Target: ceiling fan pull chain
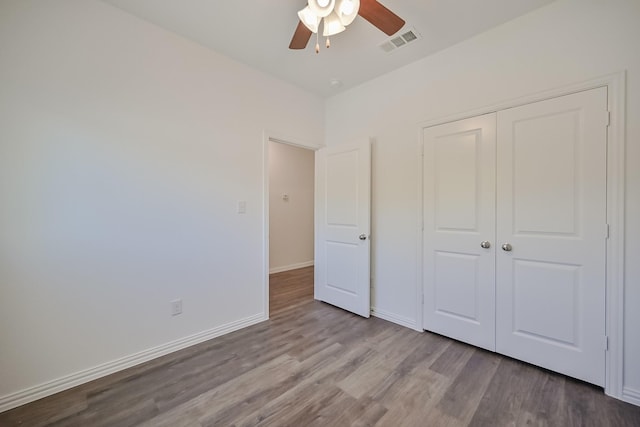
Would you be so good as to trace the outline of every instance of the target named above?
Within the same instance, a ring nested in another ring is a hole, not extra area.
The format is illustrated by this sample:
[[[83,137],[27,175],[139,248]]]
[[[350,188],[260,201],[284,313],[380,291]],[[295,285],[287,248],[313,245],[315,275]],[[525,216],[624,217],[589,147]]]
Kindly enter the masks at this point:
[[[326,48],[330,48],[330,40],[327,36],[326,43]]]
[[[318,32],[316,32],[316,43],[315,50],[316,54],[319,54],[320,48],[319,43],[319,39]]]

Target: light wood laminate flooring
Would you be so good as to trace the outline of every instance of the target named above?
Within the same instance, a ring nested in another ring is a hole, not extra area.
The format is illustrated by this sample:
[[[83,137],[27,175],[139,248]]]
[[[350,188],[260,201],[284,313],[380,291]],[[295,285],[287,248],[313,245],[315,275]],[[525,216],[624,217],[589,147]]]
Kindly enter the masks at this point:
[[[376,318],[364,319],[313,299],[313,267],[271,275],[271,320],[226,335],[1,414],[0,426],[306,426],[640,426],[640,408],[605,396],[602,389],[431,333],[420,333]]]

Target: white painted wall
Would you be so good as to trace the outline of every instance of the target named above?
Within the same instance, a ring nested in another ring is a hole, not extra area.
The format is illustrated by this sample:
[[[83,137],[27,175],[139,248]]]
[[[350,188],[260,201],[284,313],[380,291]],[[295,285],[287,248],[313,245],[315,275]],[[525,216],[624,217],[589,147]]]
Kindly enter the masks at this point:
[[[476,109],[508,100],[588,80],[627,69],[626,223],[625,354],[624,385],[627,392],[640,398],[640,336],[637,332],[640,316],[640,239],[640,168],[640,88],[640,24],[640,3],[636,0],[561,0],[455,46],[329,99],[326,106],[326,145],[333,145],[370,135],[376,137],[373,149],[373,271],[375,287],[373,293],[375,309],[399,318],[416,319],[416,281],[418,233],[416,220],[419,216],[421,172],[419,158],[419,123]]]
[[[299,89],[251,69],[95,0],[59,0],[55,1],[3,0],[0,4],[0,404],[9,402],[16,392],[195,334],[263,319],[264,235],[263,129],[269,129],[320,143],[323,138],[323,101]],[[170,317],[170,300],[183,298],[183,315]],[[247,214],[236,214],[238,200],[247,201]]]
[[[314,151],[286,144],[269,141],[269,250],[270,272],[284,271],[314,264]],[[288,200],[283,199],[284,194],[288,195]]]

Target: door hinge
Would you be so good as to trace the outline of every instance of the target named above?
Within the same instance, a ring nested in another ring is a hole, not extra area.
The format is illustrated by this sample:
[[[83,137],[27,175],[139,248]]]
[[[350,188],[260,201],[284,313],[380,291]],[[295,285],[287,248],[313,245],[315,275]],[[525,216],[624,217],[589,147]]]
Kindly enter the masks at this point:
[[[604,340],[604,350],[607,351],[609,350],[609,340],[608,336],[605,335]]]
[[[610,228],[609,224],[605,224],[605,239],[609,239],[610,235]]]
[[[611,115],[610,111],[606,111],[605,121],[605,125],[606,127],[610,126]]]

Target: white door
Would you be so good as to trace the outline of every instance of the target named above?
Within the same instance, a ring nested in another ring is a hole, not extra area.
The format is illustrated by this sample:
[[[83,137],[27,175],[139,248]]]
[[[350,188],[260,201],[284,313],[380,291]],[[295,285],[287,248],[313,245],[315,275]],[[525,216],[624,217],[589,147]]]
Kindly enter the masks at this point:
[[[424,195],[423,199],[424,229],[423,234],[424,328],[490,350],[495,350],[495,252],[494,248],[495,226],[495,119],[495,113],[424,129],[423,133],[424,155]]]
[[[362,143],[321,149],[316,152],[316,216],[317,232],[315,262],[315,298],[365,317],[370,317],[370,207],[371,153],[370,143],[367,141]]]
[[[606,129],[608,121],[606,88],[600,88],[498,112],[497,227],[496,347],[498,352],[598,385],[604,385],[605,355],[605,269],[606,209]]]

